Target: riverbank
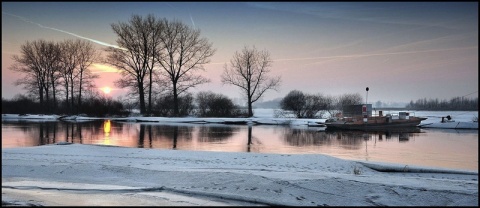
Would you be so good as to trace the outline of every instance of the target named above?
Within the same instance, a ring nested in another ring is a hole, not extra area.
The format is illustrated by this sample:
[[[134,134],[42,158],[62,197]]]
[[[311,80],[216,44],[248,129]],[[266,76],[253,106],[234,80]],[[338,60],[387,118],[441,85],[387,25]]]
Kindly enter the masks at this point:
[[[46,145],[35,147],[13,148],[2,149],[2,201],[9,203],[49,206],[64,205],[83,205],[87,206],[114,205],[215,206],[287,205],[296,206],[478,206],[478,172],[428,168],[411,166],[402,166],[394,164],[359,162],[340,159],[324,155],[300,155],[167,150],[132,148],[92,145],[70,144],[68,145]]]

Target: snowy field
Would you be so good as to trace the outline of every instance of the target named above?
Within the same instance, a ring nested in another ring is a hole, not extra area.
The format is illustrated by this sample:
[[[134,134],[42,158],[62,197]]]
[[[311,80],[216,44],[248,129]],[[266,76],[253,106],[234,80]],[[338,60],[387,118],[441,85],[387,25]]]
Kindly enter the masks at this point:
[[[478,206],[478,172],[428,168],[384,163],[369,163],[344,160],[324,155],[302,155],[218,152],[149,149],[73,144],[68,145],[47,145],[32,147],[2,149],[2,201],[8,204],[54,206],[133,206],[138,205],[153,206],[244,206],[267,205],[315,206]]]

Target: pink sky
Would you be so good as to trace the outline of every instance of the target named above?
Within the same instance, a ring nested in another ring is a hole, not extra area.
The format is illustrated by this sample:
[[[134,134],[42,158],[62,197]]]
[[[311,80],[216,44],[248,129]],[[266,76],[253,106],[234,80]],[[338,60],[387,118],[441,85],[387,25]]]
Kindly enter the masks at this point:
[[[272,75],[280,75],[283,83],[278,91],[269,91],[262,97],[265,101],[285,96],[291,90],[300,90],[306,93],[321,93],[327,95],[340,95],[346,93],[359,93],[365,97],[365,88],[369,86],[368,102],[407,102],[423,98],[448,99],[459,96],[478,97],[478,2],[450,3],[366,3],[316,2],[292,3],[259,2],[217,3],[186,2],[178,3],[154,2],[91,3],[87,2],[68,3],[62,2],[32,3],[2,2],[2,97],[10,98],[19,93],[25,93],[20,86],[14,86],[13,82],[22,76],[8,69],[13,63],[11,58],[12,54],[19,54],[20,46],[27,41],[42,39],[59,41],[78,38],[90,40],[100,49],[109,44],[114,45],[116,38],[109,24],[128,21],[132,14],[146,15],[152,13],[158,17],[175,18],[200,29],[202,36],[208,38],[217,51],[206,68],[204,75],[211,79],[210,83],[199,86],[190,92],[211,91],[224,94],[232,98],[241,98],[240,90],[232,86],[222,86],[220,79],[224,63],[228,63],[235,51],[239,51],[245,46],[254,46],[258,49],[269,51],[273,60]],[[120,89],[114,89],[113,83],[119,76],[114,69],[98,64],[91,68],[101,76],[96,82],[98,89],[107,86],[113,88],[112,97],[122,95],[127,91]]]

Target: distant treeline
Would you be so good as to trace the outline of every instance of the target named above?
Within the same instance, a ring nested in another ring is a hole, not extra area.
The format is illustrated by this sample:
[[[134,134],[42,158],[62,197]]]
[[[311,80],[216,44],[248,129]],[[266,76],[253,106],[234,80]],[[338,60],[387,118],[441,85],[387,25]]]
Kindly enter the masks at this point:
[[[455,111],[459,110],[464,111],[478,111],[478,97],[472,99],[461,97],[455,97],[449,100],[429,99],[427,101],[427,98],[419,99],[416,101],[411,101],[406,107],[407,109],[416,110],[420,110],[443,111]]]
[[[206,92],[202,91],[197,93],[195,97],[192,93],[186,93],[179,97],[179,116],[214,117],[249,117],[245,109],[234,104],[232,100],[225,95],[214,93],[210,91]],[[78,114],[83,115],[99,117],[112,116],[122,116],[136,115],[135,109],[139,108],[138,100],[121,97],[117,99],[113,99],[110,97],[102,96],[97,93],[92,93],[84,97],[81,108],[78,108]],[[42,108],[42,104],[36,98],[25,95],[19,94],[11,99],[2,98],[2,114],[50,114],[71,115],[65,100],[59,100],[56,108],[52,109],[48,109]],[[173,99],[172,95],[167,94],[155,97],[152,104],[151,116],[173,117],[175,114],[173,106]]]
[[[28,96],[20,94],[11,99],[2,98],[2,114],[53,114],[66,115],[70,113],[69,107],[65,100],[59,100],[57,104],[55,109],[45,109],[44,107],[37,99],[29,97]],[[125,109],[124,104],[117,100],[113,100],[113,99],[97,95],[95,96],[86,96],[83,100],[82,106],[78,110],[78,114],[83,114],[91,116],[97,116],[101,117],[109,115],[127,116],[130,112]]]

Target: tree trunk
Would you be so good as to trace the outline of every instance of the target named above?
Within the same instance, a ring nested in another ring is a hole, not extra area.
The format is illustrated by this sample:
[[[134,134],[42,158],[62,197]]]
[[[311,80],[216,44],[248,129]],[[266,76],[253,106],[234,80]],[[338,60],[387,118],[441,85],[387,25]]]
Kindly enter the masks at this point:
[[[40,103],[40,105],[42,109],[42,112],[44,110],[44,106],[43,95],[43,87],[40,86],[39,89]]]
[[[74,83],[73,78],[70,80],[71,84],[70,86],[71,90],[70,88],[71,100],[70,98],[71,104],[71,111],[72,113],[75,112],[74,109]]]
[[[144,91],[143,87],[143,83],[141,82],[139,82],[138,85],[139,92],[140,108],[140,112],[143,116],[146,112],[145,103]]]
[[[252,117],[253,116],[252,103],[252,97],[251,93],[250,82],[248,85],[247,94],[248,113],[248,117]]]
[[[148,114],[151,115],[152,111],[151,97],[152,93],[152,70],[149,70],[149,89],[148,104]]]
[[[57,110],[57,106],[56,95],[56,88],[54,84],[54,81],[52,81],[52,85],[53,101],[53,105],[54,111],[58,111]],[[54,112],[56,113],[58,112]]]
[[[174,117],[178,117],[179,115],[179,108],[178,103],[179,105],[178,98],[176,83],[174,81],[173,87],[173,91],[174,107]]]
[[[69,102],[69,95],[68,97],[69,93],[69,87],[68,82],[65,82],[65,86],[66,98],[65,103],[66,101],[66,106],[64,106],[68,109],[66,109],[67,113],[71,113],[69,111],[69,106],[68,108]]]
[[[82,89],[83,73],[82,71],[80,74],[79,86],[79,90],[78,103],[77,114],[78,114],[81,108],[81,101]]]
[[[46,96],[46,101],[47,111],[46,112],[50,113],[50,105],[49,92],[48,88],[45,88]]]
[[[248,100],[248,116],[251,117],[253,116],[253,112],[252,107],[251,97],[249,97]]]

